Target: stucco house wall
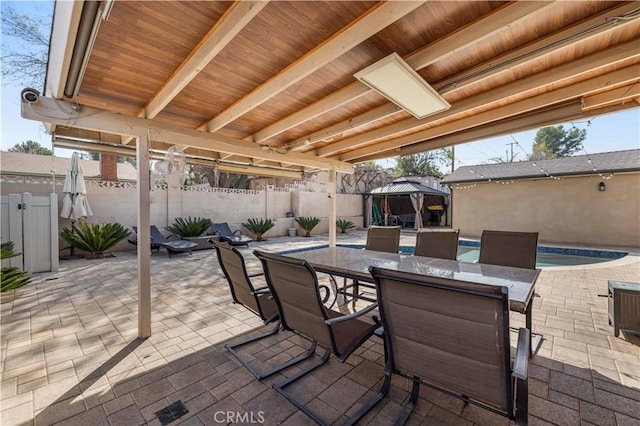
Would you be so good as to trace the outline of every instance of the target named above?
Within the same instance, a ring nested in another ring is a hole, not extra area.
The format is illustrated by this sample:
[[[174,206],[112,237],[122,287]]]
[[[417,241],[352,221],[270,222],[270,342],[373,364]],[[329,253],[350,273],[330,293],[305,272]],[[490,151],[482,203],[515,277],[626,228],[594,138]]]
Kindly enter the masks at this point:
[[[453,186],[453,227],[460,228],[462,237],[479,238],[484,229],[539,232],[539,240],[545,242],[601,246],[621,246],[640,247],[640,173],[618,173],[605,181],[597,176],[565,177],[561,179],[515,180],[507,184],[490,182]],[[605,182],[606,191],[598,191],[599,182]]]

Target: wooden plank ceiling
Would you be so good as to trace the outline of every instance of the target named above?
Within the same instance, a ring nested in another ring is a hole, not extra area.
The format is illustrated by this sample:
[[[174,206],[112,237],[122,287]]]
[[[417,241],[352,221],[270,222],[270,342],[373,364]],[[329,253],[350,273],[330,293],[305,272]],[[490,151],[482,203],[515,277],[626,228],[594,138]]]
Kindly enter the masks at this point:
[[[237,141],[240,147],[250,141],[281,153],[297,151],[353,163],[433,149],[483,138],[597,115],[639,106],[640,48],[640,3],[634,2],[563,1],[559,2],[500,2],[475,0],[436,2],[289,1],[256,2],[178,1],[114,1],[107,19],[100,25],[73,103],[217,134]],[[355,79],[353,74],[395,51],[451,104],[451,109],[419,120]],[[256,159],[238,153],[233,155],[187,146],[186,151],[190,156],[298,171],[302,167]],[[134,145],[134,139],[83,135],[90,139]],[[83,136],[81,132],[58,126],[58,136]],[[156,150],[168,148],[152,142]]]

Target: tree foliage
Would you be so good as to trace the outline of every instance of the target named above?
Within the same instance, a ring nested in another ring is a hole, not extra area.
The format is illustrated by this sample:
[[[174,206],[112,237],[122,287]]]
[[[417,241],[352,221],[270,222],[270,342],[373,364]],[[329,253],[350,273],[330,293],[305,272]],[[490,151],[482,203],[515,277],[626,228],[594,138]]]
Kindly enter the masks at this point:
[[[579,151],[582,146],[582,142],[586,139],[587,133],[586,129],[580,129],[573,127],[568,131],[561,125],[559,126],[553,126],[539,129],[536,134],[532,148],[532,153],[529,157],[530,160],[546,159],[569,156]]]
[[[45,155],[51,155],[53,154],[51,150],[47,148],[32,140],[28,140],[21,143],[15,145],[7,151],[13,152],[17,152],[30,154]]]
[[[397,177],[408,176],[425,176],[429,175],[433,176],[442,177],[443,173],[439,168],[440,163],[450,164],[452,160],[452,151],[450,148],[432,151],[428,151],[416,154],[401,156],[396,158],[396,165],[394,170]]]
[[[215,168],[200,166],[193,166],[190,172],[194,183],[204,183],[205,179],[211,187],[247,189],[249,185],[249,177],[248,175],[223,172],[216,172]]]
[[[49,10],[40,10],[36,13],[28,15],[20,12],[8,5],[2,3],[2,36],[3,36],[1,61],[2,65],[2,76],[4,80],[35,87],[41,90],[46,72],[49,43],[49,33],[53,2],[50,2]]]

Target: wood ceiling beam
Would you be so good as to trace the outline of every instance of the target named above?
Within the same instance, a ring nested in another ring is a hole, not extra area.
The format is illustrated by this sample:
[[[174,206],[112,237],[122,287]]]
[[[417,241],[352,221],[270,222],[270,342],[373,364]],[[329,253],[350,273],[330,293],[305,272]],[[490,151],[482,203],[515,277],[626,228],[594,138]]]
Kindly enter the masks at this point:
[[[517,132],[540,128],[593,117],[638,107],[640,105],[622,104],[589,111],[579,110],[579,103],[572,103],[557,108],[545,110],[493,123],[467,131],[448,135],[400,148],[396,148],[361,157],[353,162],[359,163],[384,159],[395,156],[404,156],[475,141],[487,138],[501,136]]]
[[[153,118],[199,74],[235,37],[268,3],[268,1],[235,1],[224,14],[200,41],[147,104],[139,114],[140,117]]]
[[[574,103],[560,108],[546,110],[520,118],[518,117],[507,121],[507,123],[497,123],[483,127],[458,135],[450,135],[401,148],[399,155],[409,155],[431,149],[435,149],[456,144],[470,142],[489,137],[501,136],[506,134],[545,127],[582,119],[594,117],[599,115],[622,111],[628,109],[638,107],[629,105],[618,105],[595,110],[587,111],[577,110],[578,103]],[[434,148],[427,148],[433,144]]]
[[[405,61],[412,67],[417,70],[421,69],[445,58],[457,54],[457,49],[473,44],[492,36],[497,32],[506,29],[518,21],[525,19],[534,19],[533,15],[548,8],[556,7],[553,1],[537,2],[521,2],[517,1],[509,4],[482,17],[460,30],[456,31],[445,37],[406,57]]]
[[[457,75],[433,84],[440,94],[451,93],[465,88],[472,84],[491,77],[498,73],[533,61],[550,52],[550,50],[568,46],[611,30],[620,28],[635,21],[636,18],[630,19],[615,19],[626,15],[638,8],[636,4],[624,4],[604,11],[593,17],[556,33],[552,34],[526,46],[471,68]],[[303,150],[307,146],[317,141],[341,134],[346,131],[352,130],[358,126],[386,118],[387,114],[381,113],[379,117],[367,112],[367,120],[358,125],[359,120],[364,114],[359,115],[315,132],[288,145],[288,149]],[[585,37],[580,37],[581,33],[589,30]],[[320,134],[324,137],[317,138]]]
[[[37,103],[29,104],[22,102],[21,107],[22,117],[27,119],[109,133],[136,137],[140,135],[148,135],[150,140],[159,141],[181,146],[189,146],[211,151],[237,155],[250,158],[255,158],[324,170],[334,169],[343,173],[353,173],[353,165],[348,163],[329,159],[320,158],[304,153],[290,152],[286,154],[282,154],[269,150],[264,150],[253,143],[185,128],[180,126],[164,123],[142,118],[123,115],[86,106],[75,112],[71,103],[46,97],[41,97]]]
[[[404,110],[402,108],[392,103],[387,103],[371,110],[337,123],[319,131],[312,133],[303,139],[299,139],[286,146],[289,150],[300,150],[322,140],[328,140],[345,132],[390,116]]]
[[[186,157],[185,159],[188,164],[205,167],[216,168],[222,172],[250,175],[254,175],[276,177],[285,177],[295,179],[300,179],[304,173],[300,170],[292,170],[278,169],[267,167],[260,167],[229,163],[219,162],[214,159],[205,159]],[[102,144],[69,139],[63,136],[55,136],[53,143],[55,147],[88,151],[109,154],[115,154],[123,156],[136,157],[136,147],[128,146],[113,146]],[[164,155],[151,153],[151,159],[162,160]]]
[[[393,0],[373,5],[369,10],[342,29],[262,84],[244,96],[211,120],[199,127],[199,129],[214,132],[265,102],[271,98],[351,49],[404,16],[422,5],[424,1],[398,2]]]
[[[454,33],[436,41],[404,58],[415,70],[419,70],[442,59],[455,51],[454,46],[458,48],[482,38],[487,37],[504,27],[509,25],[549,6],[553,2],[514,2],[483,16],[471,24]],[[246,139],[256,142],[262,142],[287,130],[356,99],[372,91],[372,89],[356,81],[349,85],[302,109],[264,128]],[[294,148],[300,147],[299,142]]]
[[[354,163],[384,159],[394,156],[404,156],[475,141],[487,138],[528,130],[532,128],[548,126],[559,122],[574,119],[580,114],[578,103],[574,102],[570,104],[529,115],[503,120],[463,132],[446,135],[403,147],[392,146],[386,150],[368,154],[355,159]]]
[[[411,118],[380,128],[344,139],[316,150],[316,154],[322,157],[336,155],[343,151],[353,149],[380,139],[391,137],[395,134],[408,131],[444,119],[450,119],[460,114],[467,113],[476,108],[486,109],[490,104],[502,101],[508,97],[515,96],[552,84],[556,85],[564,80],[584,74],[596,69],[608,66],[620,62],[640,57],[640,52],[637,48],[639,37],[628,42],[587,56],[520,80],[462,100],[456,103],[448,110],[431,116],[422,120]]]
[[[603,33],[619,29],[629,24],[635,23],[640,17],[638,13],[638,5],[634,3],[626,3],[606,10],[589,18],[502,55],[467,69],[456,75],[433,84],[437,91],[442,95],[462,90],[472,84],[478,83],[490,78],[497,74],[534,61],[545,55],[586,40],[601,36]],[[631,16],[631,12],[637,12]]]
[[[552,92],[548,92],[490,110],[415,133],[358,149],[350,151],[335,158],[345,161],[349,161],[381,151],[398,148],[425,140],[472,129],[509,117],[521,115],[572,100],[581,104],[576,100],[587,94],[602,91],[603,87],[622,85],[638,79],[638,68],[635,64],[597,77],[567,86]]]
[[[639,97],[640,95],[640,83],[637,81],[634,83],[613,89],[602,93],[586,96],[582,99],[583,110],[587,110],[599,108],[610,105],[623,103],[631,101]]]
[[[138,117],[151,119],[157,116],[201,71],[224,49],[245,26],[267,5],[268,1],[235,1],[174,71],[147,103],[138,113]],[[125,138],[122,143],[129,144],[134,138]]]

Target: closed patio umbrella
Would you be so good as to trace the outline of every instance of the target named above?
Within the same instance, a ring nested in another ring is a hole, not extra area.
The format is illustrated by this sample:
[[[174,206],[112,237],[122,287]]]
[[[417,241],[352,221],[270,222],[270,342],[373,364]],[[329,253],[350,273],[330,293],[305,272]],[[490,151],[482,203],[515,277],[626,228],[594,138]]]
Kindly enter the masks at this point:
[[[69,219],[73,221],[91,216],[93,215],[86,196],[86,187],[78,153],[74,152],[72,156],[69,168],[67,172],[63,187],[64,197],[60,216]]]

